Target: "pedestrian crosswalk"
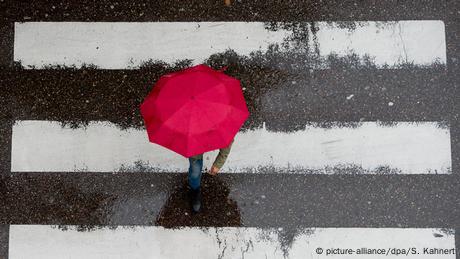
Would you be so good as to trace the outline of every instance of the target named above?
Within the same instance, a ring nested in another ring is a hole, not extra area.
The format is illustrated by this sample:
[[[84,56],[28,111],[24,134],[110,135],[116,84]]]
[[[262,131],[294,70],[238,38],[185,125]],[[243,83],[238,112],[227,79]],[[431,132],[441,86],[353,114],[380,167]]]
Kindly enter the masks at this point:
[[[448,222],[426,220],[420,225],[415,218],[405,218],[399,226],[417,226],[408,228],[389,226],[378,221],[390,208],[382,208],[382,214],[372,213],[374,218],[366,219],[366,210],[380,210],[362,197],[386,197],[382,203],[421,217],[434,217],[430,210],[413,201],[422,184],[409,185],[412,181],[453,177],[451,125],[445,122],[447,117],[426,119],[424,111],[410,120],[400,120],[404,109],[389,110],[385,118],[398,118],[390,122],[370,120],[341,121],[322,117],[324,110],[312,110],[321,121],[301,121],[301,130],[280,132],[266,129],[265,124],[283,120],[290,115],[273,112],[262,125],[239,132],[231,153],[220,176],[227,177],[232,196],[251,195],[251,190],[241,191],[238,183],[249,179],[257,190],[257,177],[296,177],[301,183],[310,181],[319,174],[328,174],[330,178],[314,178],[318,186],[336,179],[332,185],[323,185],[331,192],[350,198],[342,208],[368,224],[340,225],[340,219],[329,220],[330,227],[306,227],[305,221],[284,237],[283,224],[291,225],[281,217],[267,226],[247,227],[245,223],[258,221],[262,210],[247,206],[241,213],[241,227],[185,227],[170,229],[159,226],[141,226],[125,215],[129,226],[120,225],[115,229],[104,227],[80,232],[70,224],[59,229],[54,223],[39,225],[10,222],[8,258],[182,258],[186,257],[197,258],[398,258],[405,256],[415,258],[455,258],[456,229]],[[443,77],[447,66],[445,25],[443,20],[395,20],[391,21],[328,21],[294,23],[225,21],[173,22],[14,22],[14,61],[19,62],[24,70],[18,71],[26,76],[28,71],[53,70],[53,66],[81,67],[90,64],[101,70],[136,70],[152,59],[170,64],[189,58],[192,64],[205,63],[212,55],[233,51],[241,57],[267,57],[274,67],[278,59],[269,59],[272,53],[289,57],[295,70],[310,75],[316,71],[334,71],[336,63],[344,62],[338,69],[356,69],[362,73],[374,73],[379,70],[401,73],[414,69],[423,74],[434,74],[433,81]],[[123,130],[110,120],[92,120],[89,126],[75,128],[61,127],[58,120],[35,115],[13,117],[11,141],[11,176],[23,175],[70,178],[74,175],[88,174],[109,172],[124,173],[149,172],[159,180],[166,172],[172,175],[185,172],[188,167],[187,160],[173,152],[148,142],[145,130],[134,126]],[[264,183],[262,199],[270,199],[272,193],[287,193],[294,196],[272,201],[275,209],[280,207],[290,220],[311,212],[290,211],[289,206],[305,206],[300,203],[288,204],[298,195],[302,202],[318,203],[316,210],[317,218],[335,217],[327,211],[320,213],[322,197],[305,198],[307,191],[298,186],[285,186],[282,182]],[[289,92],[292,85],[316,84],[321,79],[313,77],[306,79],[300,75],[301,79],[270,89]],[[140,213],[136,205],[140,198],[129,192],[113,209],[122,209],[123,204],[130,204],[130,210]],[[321,85],[311,104],[333,100],[327,85]],[[411,82],[397,81],[396,96],[382,101],[390,107]],[[441,201],[435,190],[445,188],[426,183],[427,193],[419,195]],[[373,178],[365,185],[361,184],[359,174],[374,177],[388,174],[396,178]],[[380,90],[379,82],[360,82],[355,88],[362,91],[367,85]],[[205,167],[210,165],[218,151],[206,153]],[[349,92],[339,97],[347,101],[356,99],[357,92]],[[264,95],[256,105],[267,105],[271,99]],[[290,101],[278,102],[270,105],[288,107]],[[92,193],[89,186],[80,187],[84,194]],[[443,213],[456,213],[459,209],[454,207]],[[418,90],[423,94],[425,85],[415,85]],[[443,209],[456,199],[447,199]],[[397,186],[396,182],[408,181],[407,185]],[[351,185],[339,191],[333,187]],[[332,114],[343,112],[337,106]],[[112,211],[111,219],[121,215]],[[373,188],[372,183],[378,183],[382,188]],[[345,173],[348,181],[339,181]],[[258,197],[252,205],[261,205]],[[371,92],[365,98],[374,100]],[[162,189],[161,200],[166,200]]]

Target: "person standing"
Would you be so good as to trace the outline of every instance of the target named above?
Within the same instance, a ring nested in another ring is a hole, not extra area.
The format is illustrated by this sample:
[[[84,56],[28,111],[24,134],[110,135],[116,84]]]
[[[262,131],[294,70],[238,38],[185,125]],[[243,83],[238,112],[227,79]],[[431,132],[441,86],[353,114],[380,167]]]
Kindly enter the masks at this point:
[[[203,162],[203,154],[199,154],[189,158],[188,183],[190,188],[190,194],[192,211],[196,213],[200,211],[202,206],[201,181]],[[233,138],[231,142],[227,147],[219,149],[219,152],[208,173],[214,176],[217,174],[224,164],[230,152],[234,140]]]

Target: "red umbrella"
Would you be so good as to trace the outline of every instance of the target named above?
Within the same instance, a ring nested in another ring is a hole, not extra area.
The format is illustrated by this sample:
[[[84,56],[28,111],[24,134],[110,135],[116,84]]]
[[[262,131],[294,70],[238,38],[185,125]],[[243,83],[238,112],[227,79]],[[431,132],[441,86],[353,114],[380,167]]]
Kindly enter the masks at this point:
[[[249,115],[239,80],[225,74],[221,71],[217,71],[203,64],[162,76],[140,106],[140,110],[147,130],[149,141],[160,145],[186,157],[190,157],[199,154],[228,146]]]

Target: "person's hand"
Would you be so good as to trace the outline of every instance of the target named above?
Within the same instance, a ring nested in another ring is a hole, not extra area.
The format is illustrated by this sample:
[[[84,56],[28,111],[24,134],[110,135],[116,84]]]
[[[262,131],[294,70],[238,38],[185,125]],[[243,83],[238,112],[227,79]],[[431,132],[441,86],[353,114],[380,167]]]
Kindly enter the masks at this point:
[[[219,170],[220,169],[214,166],[212,166],[208,173],[211,175],[215,176],[218,172]]]

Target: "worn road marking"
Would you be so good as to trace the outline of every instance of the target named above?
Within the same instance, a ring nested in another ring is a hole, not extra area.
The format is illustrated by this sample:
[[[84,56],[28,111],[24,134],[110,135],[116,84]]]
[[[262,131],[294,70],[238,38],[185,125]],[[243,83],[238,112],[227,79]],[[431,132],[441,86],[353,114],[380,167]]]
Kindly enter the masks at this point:
[[[341,58],[353,52],[357,54],[364,63],[363,56],[368,55],[376,60],[371,62],[382,69],[384,65],[395,66],[408,63],[415,65],[430,65],[434,62],[446,65],[446,51],[445,28],[443,21],[434,20],[405,21],[315,22],[313,34],[311,24],[306,22],[301,27],[305,28],[303,35],[293,35],[292,30],[286,29],[269,30],[264,22],[35,22],[15,23],[14,60],[19,61],[27,68],[35,65],[37,69],[47,65],[63,65],[80,67],[83,63],[92,64],[104,69],[131,69],[150,59],[163,61],[169,63],[182,59],[192,59],[194,64],[202,63],[212,55],[230,49],[242,56],[258,50],[265,52],[270,44],[278,44],[281,51],[287,51],[283,46],[299,53],[297,60],[307,59],[310,67],[319,68],[326,68],[328,55],[335,53]],[[301,38],[298,42],[292,38]]]
[[[235,138],[235,142],[223,168],[222,172],[289,173],[325,173],[329,174],[340,173],[363,174],[370,173],[425,174],[451,174],[451,150],[450,129],[445,125],[435,122],[401,122],[388,126],[375,122],[364,122],[356,125],[326,128],[315,125],[307,125],[306,129],[290,133],[266,131],[265,127],[238,133]],[[96,121],[92,122],[85,128],[72,129],[67,127],[63,129],[58,122],[50,121],[27,120],[17,121],[13,124],[11,172],[73,172],[77,171],[100,172],[127,171],[184,172],[188,170],[188,160],[182,156],[161,146],[148,142],[146,131],[135,129],[121,130],[111,123]],[[219,150],[205,153],[204,166],[209,168]]]
[[[184,254],[189,258],[298,258],[309,259],[328,258],[332,259],[355,258],[378,258],[394,259],[403,257],[416,259],[431,258],[455,259],[453,252],[455,246],[454,229],[418,228],[315,228],[297,229],[293,237],[289,235],[283,235],[283,230],[274,228],[268,229],[228,227],[220,228],[216,227],[168,229],[156,226],[120,226],[116,229],[102,228],[89,231],[77,231],[74,226],[66,226],[68,230],[62,230],[52,225],[10,225],[10,242],[9,259],[30,258],[38,259],[71,258],[99,259],[104,258],[130,258],[134,259],[163,258],[184,258]],[[435,251],[443,251],[443,254],[427,254]]]

